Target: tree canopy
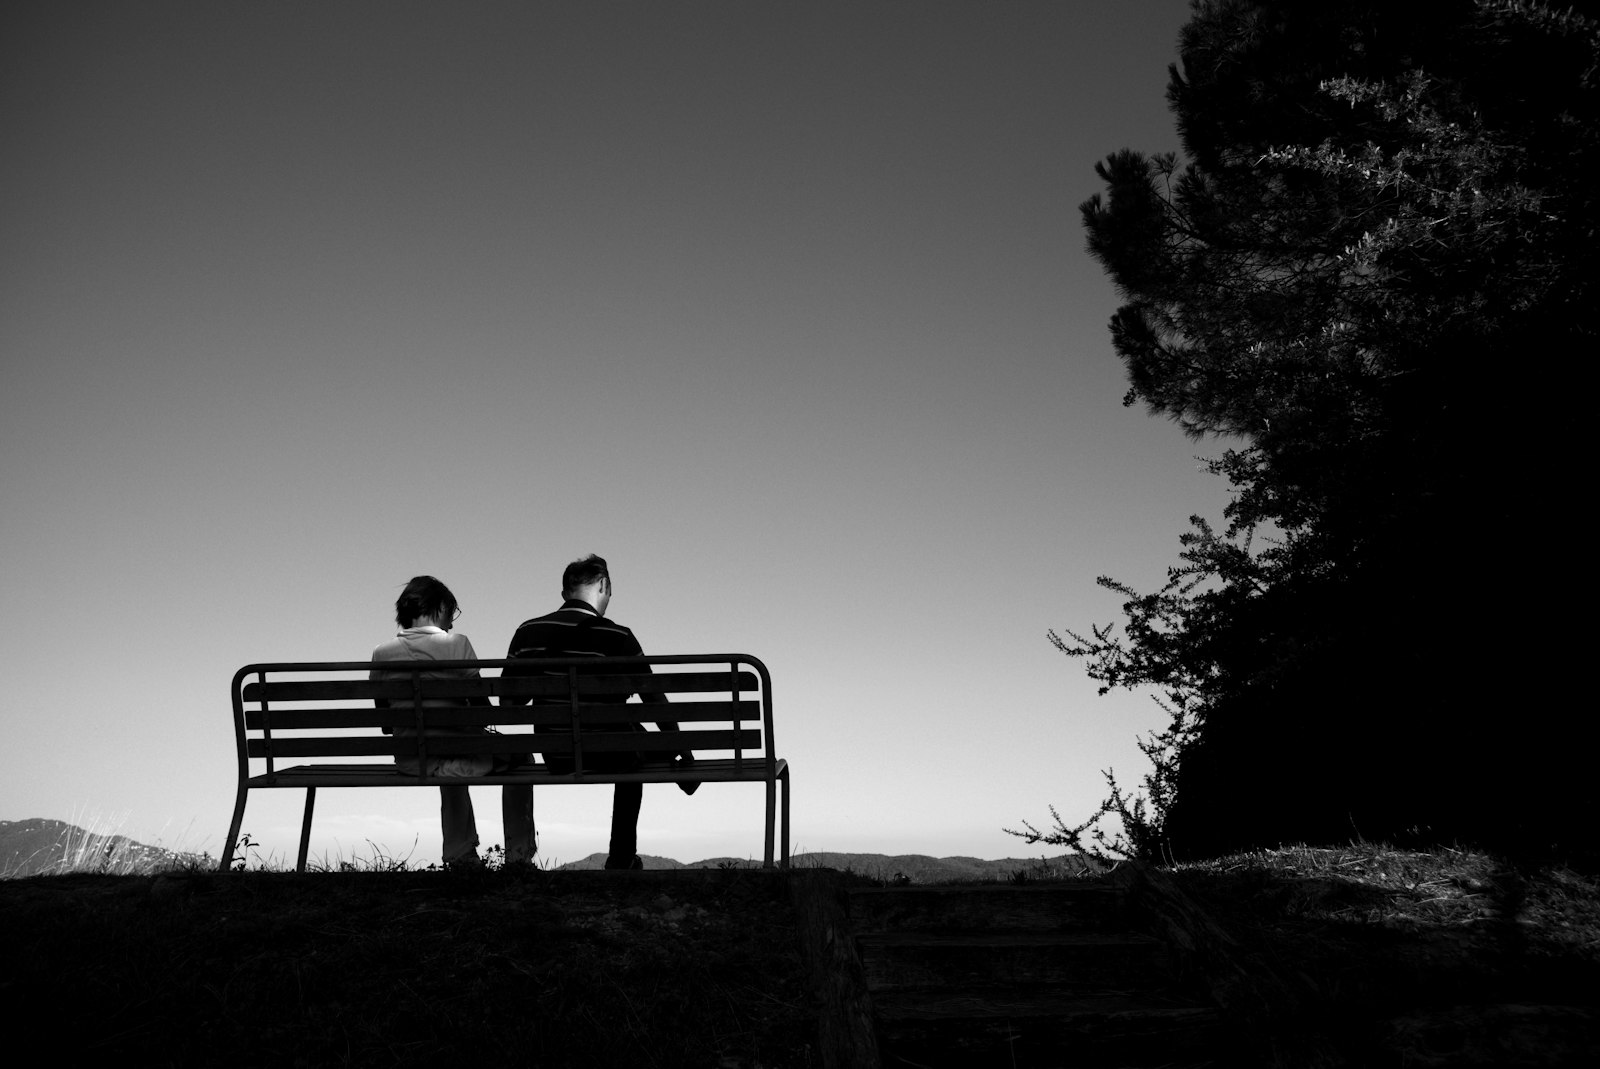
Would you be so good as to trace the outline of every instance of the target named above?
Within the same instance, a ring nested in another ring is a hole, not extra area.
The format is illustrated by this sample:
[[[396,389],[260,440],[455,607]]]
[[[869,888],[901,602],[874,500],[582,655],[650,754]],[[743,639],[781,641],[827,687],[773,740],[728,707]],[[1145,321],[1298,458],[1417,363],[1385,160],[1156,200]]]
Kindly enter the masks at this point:
[[[1168,91],[1185,156],[1116,152],[1096,169],[1107,189],[1081,206],[1090,246],[1126,298],[1110,330],[1131,382],[1126,401],[1175,420],[1190,436],[1224,435],[1236,444],[1211,465],[1234,489],[1221,530],[1196,517],[1165,588],[1145,596],[1103,577],[1127,597],[1125,623],[1051,637],[1106,687],[1156,687],[1173,715],[1171,731],[1150,741],[1154,811],[1129,822],[1139,850],[1194,855],[1276,842],[1339,839],[1468,839],[1494,846],[1569,845],[1591,839],[1582,785],[1592,731],[1567,697],[1581,667],[1578,583],[1579,413],[1595,331],[1595,165],[1600,162],[1600,21],[1526,0],[1316,3],[1303,0],[1200,0],[1182,36]]]

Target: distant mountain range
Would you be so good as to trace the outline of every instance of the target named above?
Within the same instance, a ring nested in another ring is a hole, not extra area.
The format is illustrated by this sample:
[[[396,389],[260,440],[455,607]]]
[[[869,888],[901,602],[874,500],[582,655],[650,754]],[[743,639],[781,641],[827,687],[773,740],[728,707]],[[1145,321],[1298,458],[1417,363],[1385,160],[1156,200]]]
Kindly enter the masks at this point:
[[[146,871],[155,864],[176,859],[174,852],[140,843],[123,836],[99,834],[56,819],[33,818],[19,821],[0,821],[0,878],[14,878],[54,872],[105,872],[117,874]],[[1078,854],[1065,854],[1050,858],[1008,858],[989,860],[967,857],[934,858],[926,855],[894,855],[830,852],[810,852],[792,857],[792,863],[798,867],[838,869],[889,882],[983,881],[1013,878],[1019,873],[1031,878],[1099,871],[1102,866]],[[643,855],[646,869],[756,867],[760,862],[731,857],[709,858],[686,864],[670,858]],[[606,854],[597,853],[556,867],[560,870],[602,869]]]
[[[895,855],[831,852],[809,852],[793,856],[790,862],[796,867],[837,869],[889,882],[896,881],[918,883],[957,881],[988,881],[1013,878],[1019,873],[1031,878],[1097,873],[1105,868],[1093,859],[1075,854],[1065,854],[1050,858],[1008,858],[988,860],[962,856],[939,858],[923,855]],[[707,868],[742,868],[759,866],[759,861],[730,857],[710,858],[686,864],[669,858],[641,855],[646,869]],[[558,870],[600,869],[603,865],[606,854],[594,853],[585,858],[557,866]]]
[[[0,878],[13,878],[53,872],[105,872],[119,874],[146,870],[153,865],[177,857],[172,851],[146,845],[120,835],[110,835],[89,831],[59,820],[32,818],[19,821],[0,821]]]

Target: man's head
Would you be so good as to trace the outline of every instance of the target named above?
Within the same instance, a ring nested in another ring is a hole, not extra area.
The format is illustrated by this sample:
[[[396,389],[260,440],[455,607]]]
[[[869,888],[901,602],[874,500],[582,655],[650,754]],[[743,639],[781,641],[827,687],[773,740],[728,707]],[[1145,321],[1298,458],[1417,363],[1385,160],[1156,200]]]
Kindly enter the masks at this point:
[[[607,563],[604,558],[591,554],[568,565],[563,574],[562,595],[564,599],[577,599],[589,603],[599,615],[604,615],[611,596],[611,584]]]
[[[410,628],[417,620],[430,619],[448,632],[457,614],[458,604],[454,596],[447,586],[433,576],[424,575],[412,578],[406,585],[396,602],[396,622],[403,628]]]

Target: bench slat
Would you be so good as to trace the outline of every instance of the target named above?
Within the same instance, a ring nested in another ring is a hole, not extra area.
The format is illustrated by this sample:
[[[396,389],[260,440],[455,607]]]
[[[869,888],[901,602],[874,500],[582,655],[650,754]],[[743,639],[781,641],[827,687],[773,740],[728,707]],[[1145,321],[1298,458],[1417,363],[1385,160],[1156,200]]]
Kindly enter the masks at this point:
[[[307,709],[302,707],[272,708],[267,715],[258,710],[245,710],[245,726],[250,731],[264,730],[269,719],[272,730],[330,730],[348,728],[416,727],[415,711],[409,706],[386,709],[358,708]],[[580,721],[591,723],[614,723],[620,720],[654,723],[653,714],[677,723],[761,719],[760,703],[756,701],[675,702],[667,706],[641,704],[579,704]],[[567,705],[545,705],[541,706],[477,707],[426,709],[427,725],[441,727],[496,725],[570,725],[571,711]]]
[[[669,732],[622,732],[586,733],[583,737],[583,751],[680,752],[684,750],[761,750],[761,730],[752,729],[737,730],[704,730]],[[265,758],[270,753],[275,759],[308,757],[417,755],[417,740],[413,737],[367,736],[359,737],[298,737],[248,740],[248,757]],[[427,737],[427,753],[434,757],[464,754],[548,753],[570,754],[573,749],[571,735],[550,733]],[[765,759],[753,752],[746,759],[754,762]]]
[[[390,700],[410,699],[413,692],[409,677],[378,680],[292,680],[245,683],[241,693],[243,702],[356,701],[383,698]],[[726,672],[667,672],[578,676],[579,695],[610,695],[730,692],[730,674]],[[502,696],[531,697],[566,697],[568,680],[565,675],[428,679],[420,680],[425,697],[453,698]],[[754,673],[738,672],[737,679],[739,691],[755,693],[760,685]],[[405,667],[389,668],[384,669],[405,672]]]

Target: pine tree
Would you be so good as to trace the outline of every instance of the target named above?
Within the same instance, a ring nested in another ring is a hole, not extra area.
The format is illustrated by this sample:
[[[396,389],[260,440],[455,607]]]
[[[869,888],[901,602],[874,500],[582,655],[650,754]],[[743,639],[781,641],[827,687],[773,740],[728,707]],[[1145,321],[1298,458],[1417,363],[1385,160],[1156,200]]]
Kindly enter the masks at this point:
[[[1137,816],[1117,789],[1105,810],[1135,817],[1138,847],[1192,855],[1287,840],[1465,838],[1499,847],[1586,841],[1581,773],[1593,732],[1572,719],[1561,689],[1581,672],[1581,632],[1558,614],[1574,602],[1575,570],[1582,360],[1595,348],[1595,165],[1600,162],[1600,21],[1526,0],[1395,3],[1211,0],[1186,25],[1168,91],[1187,159],[1119,151],[1096,169],[1108,188],[1082,206],[1090,247],[1127,298],[1110,327],[1131,382],[1126,401],[1174,419],[1190,436],[1225,435],[1238,443],[1212,465],[1235,489],[1221,532],[1197,518],[1164,590],[1146,596],[1102,578],[1127,596],[1125,625],[1051,637],[1107,687],[1158,687],[1174,717],[1170,732],[1151,742],[1153,808]]]

